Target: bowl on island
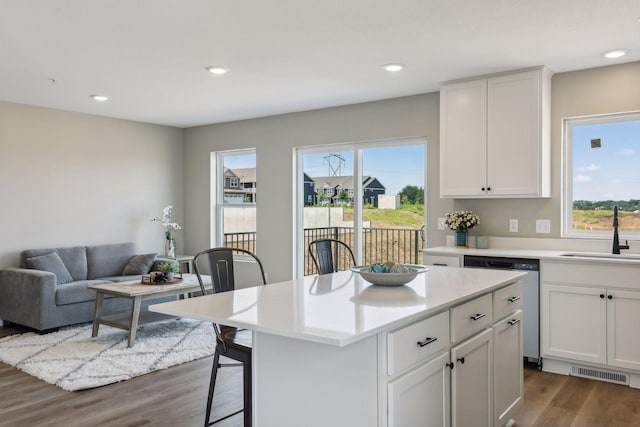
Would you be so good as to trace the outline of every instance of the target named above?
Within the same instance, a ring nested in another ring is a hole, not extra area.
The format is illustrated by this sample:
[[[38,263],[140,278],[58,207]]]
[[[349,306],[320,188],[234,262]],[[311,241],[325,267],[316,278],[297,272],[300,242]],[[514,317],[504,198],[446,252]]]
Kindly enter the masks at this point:
[[[376,264],[352,267],[351,270],[360,274],[363,279],[375,285],[384,286],[400,286],[410,282],[419,274],[428,270],[426,266],[421,265],[405,264],[399,264],[388,263],[384,264]],[[386,269],[381,266],[387,266]]]

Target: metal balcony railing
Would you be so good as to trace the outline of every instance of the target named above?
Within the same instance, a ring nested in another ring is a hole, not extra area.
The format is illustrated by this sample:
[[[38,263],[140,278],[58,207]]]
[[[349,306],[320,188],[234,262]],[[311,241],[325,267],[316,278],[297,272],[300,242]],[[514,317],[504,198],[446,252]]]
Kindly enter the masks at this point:
[[[420,229],[374,228],[363,228],[363,264],[392,261],[397,263],[412,264],[417,264],[421,262],[422,237]],[[326,238],[333,238],[344,242],[353,249],[354,245],[354,229],[347,227],[304,228],[304,261],[305,275],[315,274],[315,268],[307,250],[309,243],[317,239]],[[255,253],[256,243],[256,232],[242,232],[240,233],[229,233],[224,235],[224,242],[225,246],[245,249]],[[344,269],[349,267],[344,265]]]

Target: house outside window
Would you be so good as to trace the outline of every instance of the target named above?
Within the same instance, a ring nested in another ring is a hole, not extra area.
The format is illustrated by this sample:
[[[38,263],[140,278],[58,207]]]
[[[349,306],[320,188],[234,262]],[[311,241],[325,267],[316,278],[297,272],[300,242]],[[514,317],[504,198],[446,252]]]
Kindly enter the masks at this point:
[[[256,157],[255,150],[238,150],[215,153],[212,160],[215,164],[216,182],[212,199],[217,201],[212,216],[212,228],[215,232],[211,246],[220,246],[235,247],[255,252],[256,248],[256,200],[257,196],[256,169]]]
[[[640,147],[640,111],[584,117],[563,119],[563,147],[564,151],[563,180],[563,224],[562,235],[566,237],[611,238],[613,227],[613,208],[617,205],[619,209],[619,235],[629,238],[640,239]]]

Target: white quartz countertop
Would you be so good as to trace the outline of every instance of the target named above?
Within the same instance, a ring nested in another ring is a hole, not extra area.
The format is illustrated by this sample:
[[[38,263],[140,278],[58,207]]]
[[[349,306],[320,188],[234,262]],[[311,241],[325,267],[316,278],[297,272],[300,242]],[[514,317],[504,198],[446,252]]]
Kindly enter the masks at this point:
[[[510,248],[495,248],[483,249],[442,246],[423,249],[423,254],[428,255],[462,256],[466,255],[496,257],[523,258],[572,262],[606,263],[611,264],[631,264],[640,265],[640,254],[628,253],[614,254],[603,252],[594,252],[567,250],[514,249]]]
[[[419,275],[410,283],[397,287],[386,287],[373,285],[365,281],[356,273],[349,271],[320,276],[311,276],[301,279],[153,305],[148,308],[152,311],[217,323],[303,340],[339,346],[345,346],[380,332],[391,330],[444,310],[480,295],[485,294],[523,277],[527,273],[518,271],[481,270],[430,266],[428,271]]]

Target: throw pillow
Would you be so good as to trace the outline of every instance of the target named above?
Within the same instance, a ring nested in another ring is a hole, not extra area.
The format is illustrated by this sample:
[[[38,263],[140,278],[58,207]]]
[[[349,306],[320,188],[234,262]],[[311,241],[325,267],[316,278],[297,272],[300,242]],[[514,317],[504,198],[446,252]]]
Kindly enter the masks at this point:
[[[68,283],[73,281],[72,277],[59,255],[55,252],[25,259],[27,268],[47,271],[55,274],[57,279],[57,283],[60,284]]]
[[[155,252],[150,254],[136,255],[130,259],[124,268],[122,275],[139,275],[148,274],[152,266],[155,261],[157,255]]]

